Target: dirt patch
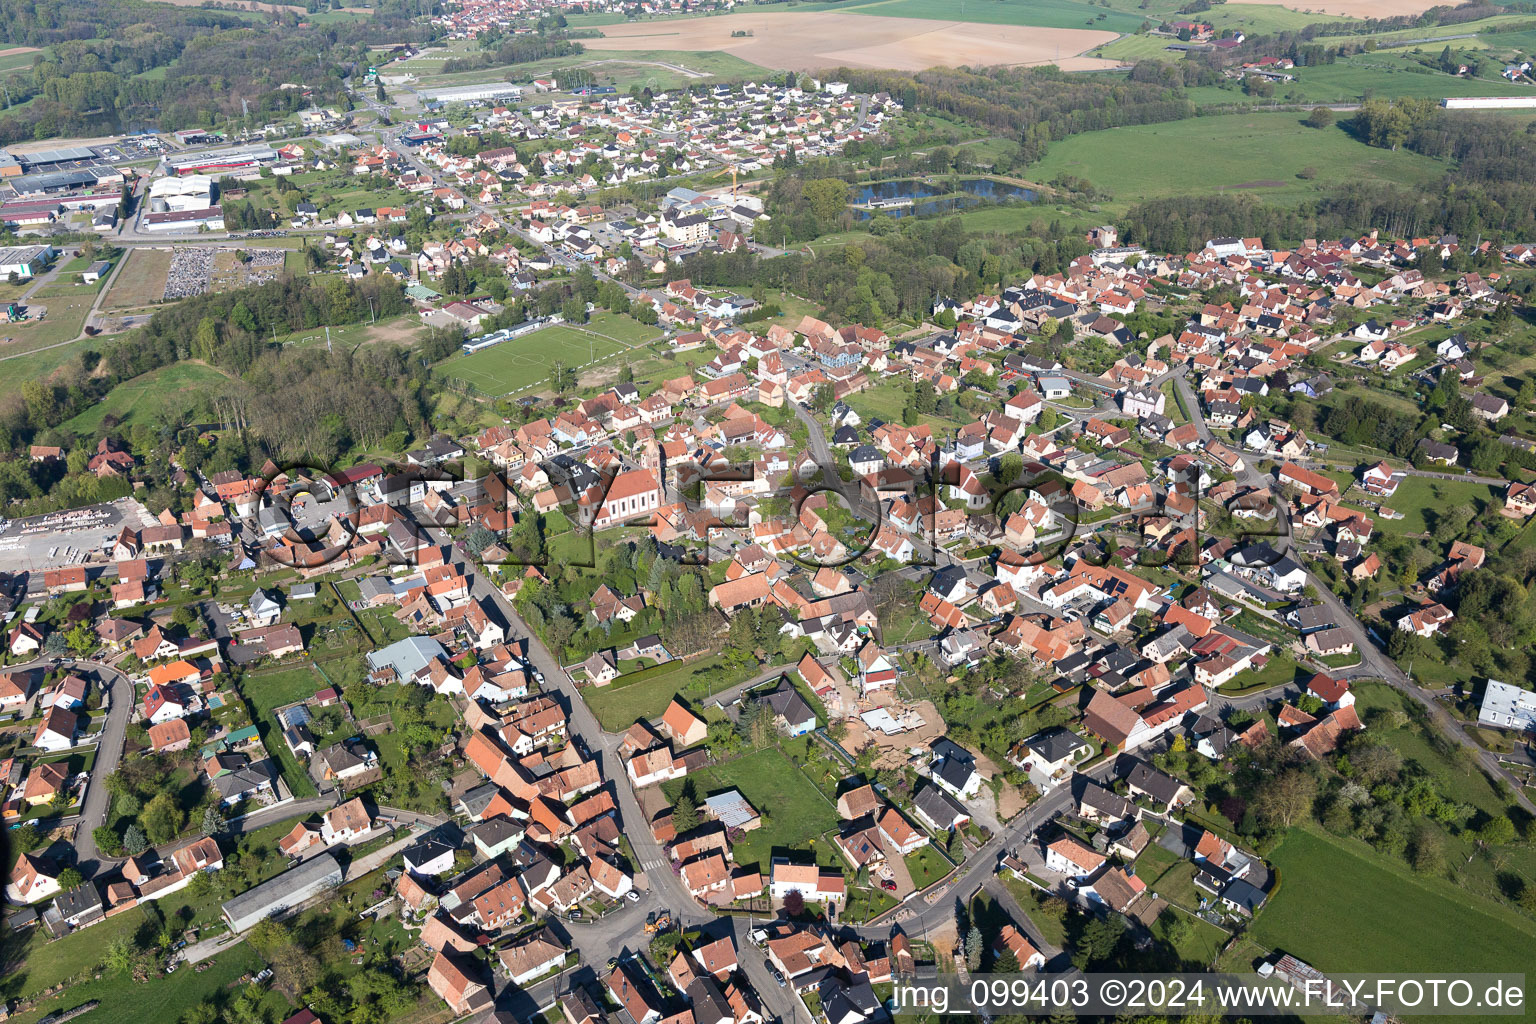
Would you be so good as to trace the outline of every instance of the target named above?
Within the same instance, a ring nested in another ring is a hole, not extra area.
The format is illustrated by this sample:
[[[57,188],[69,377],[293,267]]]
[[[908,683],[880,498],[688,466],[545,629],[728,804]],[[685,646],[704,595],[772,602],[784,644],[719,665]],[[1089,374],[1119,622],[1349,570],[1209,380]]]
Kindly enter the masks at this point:
[[[1439,0],[1310,0],[1305,4],[1290,0],[1243,0],[1255,4],[1281,6],[1306,13],[1317,13],[1365,19],[1381,19],[1404,15],[1417,15],[1441,4]]]
[[[364,344],[389,343],[408,345],[415,342],[423,329],[419,322],[410,317],[405,317],[393,322],[373,325],[367,329]]]
[[[926,749],[932,742],[946,733],[947,727],[931,701],[920,701],[904,706],[920,714],[924,722],[923,726],[891,735],[869,728],[857,715],[875,706],[866,702],[857,703],[853,716],[846,719],[847,733],[842,745],[847,751],[857,751],[873,740],[879,751],[875,760],[876,767],[899,770],[909,762],[911,749],[917,748]],[[903,709],[891,707],[891,713],[898,716]]]
[[[765,67],[805,71],[844,66],[914,71],[936,66],[1056,64],[1067,70],[1085,70],[1117,66],[1117,62],[1080,56],[1117,38],[1116,33],[1087,29],[1061,29],[817,12],[813,13],[733,14],[726,16],[604,26],[602,38],[582,40],[589,50],[662,49],[684,51],[723,51]],[[733,36],[732,32],[751,32],[750,36]]]
[[[41,52],[39,48],[23,46],[17,46],[0,50],[0,57],[12,56],[21,54]]]

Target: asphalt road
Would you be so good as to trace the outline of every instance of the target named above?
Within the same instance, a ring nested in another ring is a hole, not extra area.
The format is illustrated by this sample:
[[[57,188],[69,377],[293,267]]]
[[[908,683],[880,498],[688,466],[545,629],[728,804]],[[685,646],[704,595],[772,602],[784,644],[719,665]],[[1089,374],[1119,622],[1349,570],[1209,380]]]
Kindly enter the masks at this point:
[[[77,662],[73,669],[110,693],[110,706],[98,745],[74,842],[78,870],[88,878],[120,862],[116,859],[108,858],[98,849],[92,833],[95,828],[105,824],[111,798],[104,781],[116,768],[120,761],[125,743],[126,730],[133,712],[135,697],[132,681],[126,674],[108,665],[92,662]]]
[[[670,865],[670,858],[653,837],[625,769],[616,752],[623,735],[604,732],[557,660],[495,586],[471,563],[465,563],[473,596],[496,609],[513,634],[527,638],[528,659],[544,675],[543,691],[559,693],[568,709],[570,737],[598,761],[604,778],[610,780],[619,806],[621,823],[643,876],[642,899],[594,922],[562,922],[578,947],[601,961],[587,966],[597,969],[606,964],[606,956],[636,951],[649,944],[642,927],[648,911],[667,908],[682,927],[721,928],[722,920],[696,903]],[[768,976],[762,952],[745,940],[745,931],[735,934],[740,923],[730,920],[741,963],[771,1014],[789,1019],[798,1011],[798,1002]],[[525,992],[499,983],[497,1006],[521,1014],[528,1011],[532,1002],[546,1007],[555,994],[555,982]],[[721,692],[721,698],[733,699],[732,692],[776,676],[777,669]]]
[[[1329,609],[1339,627],[1347,631],[1361,656],[1359,664],[1334,674],[1347,679],[1382,679],[1422,705],[1438,729],[1471,753],[1484,769],[1509,783],[1515,799],[1525,810],[1536,813],[1536,805],[1525,795],[1522,785],[1500,764],[1497,756],[1475,743],[1436,698],[1434,692],[1417,684],[1375,642],[1353,611],[1346,606],[1323,580],[1307,569],[1307,582],[1315,589],[1322,604]],[[1187,365],[1169,373],[1191,414],[1203,441],[1211,440],[1211,432],[1199,412],[1199,402],[1187,380]],[[1244,471],[1236,474],[1239,485],[1266,486],[1271,482],[1253,467],[1251,459],[1244,458]],[[1282,507],[1277,525],[1286,538],[1285,546],[1277,545],[1277,550],[1288,548],[1291,531],[1288,511]],[[1304,559],[1296,560],[1306,570]]]

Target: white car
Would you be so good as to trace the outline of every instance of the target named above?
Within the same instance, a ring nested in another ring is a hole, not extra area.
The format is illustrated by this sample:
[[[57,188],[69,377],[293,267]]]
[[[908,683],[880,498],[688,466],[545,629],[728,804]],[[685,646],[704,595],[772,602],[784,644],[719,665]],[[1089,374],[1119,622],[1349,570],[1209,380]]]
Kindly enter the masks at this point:
[[[641,898],[640,894],[634,890],[629,890],[625,896],[626,900],[631,903],[638,903]]]

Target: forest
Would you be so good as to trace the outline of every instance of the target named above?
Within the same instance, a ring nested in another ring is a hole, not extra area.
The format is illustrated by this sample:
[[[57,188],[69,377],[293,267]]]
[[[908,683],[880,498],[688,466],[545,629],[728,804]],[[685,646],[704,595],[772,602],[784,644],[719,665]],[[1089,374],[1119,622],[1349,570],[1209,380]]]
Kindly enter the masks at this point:
[[[452,59],[444,62],[442,69],[443,74],[452,74],[512,64],[526,63],[540,60],[581,54],[585,51],[583,45],[558,36],[531,35],[527,36],[514,36],[502,39],[493,48],[474,55]]]

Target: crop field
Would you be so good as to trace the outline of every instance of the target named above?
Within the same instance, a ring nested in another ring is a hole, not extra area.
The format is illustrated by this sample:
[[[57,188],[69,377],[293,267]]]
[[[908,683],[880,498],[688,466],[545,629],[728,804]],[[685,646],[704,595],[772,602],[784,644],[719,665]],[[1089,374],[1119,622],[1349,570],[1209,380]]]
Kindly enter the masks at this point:
[[[872,0],[853,6],[842,3],[791,7],[790,11],[829,10],[871,16],[974,22],[995,25],[1053,28],[1074,28],[1093,23],[1093,27],[1120,32],[1133,32],[1140,24],[1143,15],[1106,9],[1076,0]]]
[[[619,341],[567,325],[556,325],[467,356],[454,356],[440,365],[440,372],[445,376],[463,379],[485,395],[497,396],[516,393],[544,385],[552,365],[561,361],[579,371],[610,360],[630,348]]]
[[[1112,192],[1114,205],[1121,208],[1142,200],[1225,190],[1246,191],[1265,201],[1298,202],[1323,188],[1359,181],[1380,181],[1417,186],[1427,185],[1445,172],[1445,163],[1413,153],[1370,148],[1350,137],[1340,126],[1314,130],[1302,124],[1302,114],[1277,112],[1226,115],[1084,133],[1053,144],[1046,157],[1029,168],[1029,176],[1045,182],[1063,174],[1083,177]],[[1311,179],[1297,177],[1310,169]]]
[[[32,67],[34,60],[34,55],[40,53],[39,49],[32,47],[18,46],[0,50],[0,73],[8,72]]]
[[[918,71],[933,66],[1058,64],[1071,71],[1113,66],[1110,62],[1077,56],[1117,38],[1116,32],[1081,25],[1109,25],[1109,11],[1088,17],[1074,28],[970,23],[950,20],[957,12],[954,5],[944,4],[944,20],[881,16],[877,7],[864,13],[825,10],[817,13],[733,14],[716,17],[635,23],[605,27],[603,38],[582,40],[589,52],[657,47],[672,50],[725,52],[766,67],[811,70],[836,65]],[[920,4],[928,0],[892,0],[903,5]]]

